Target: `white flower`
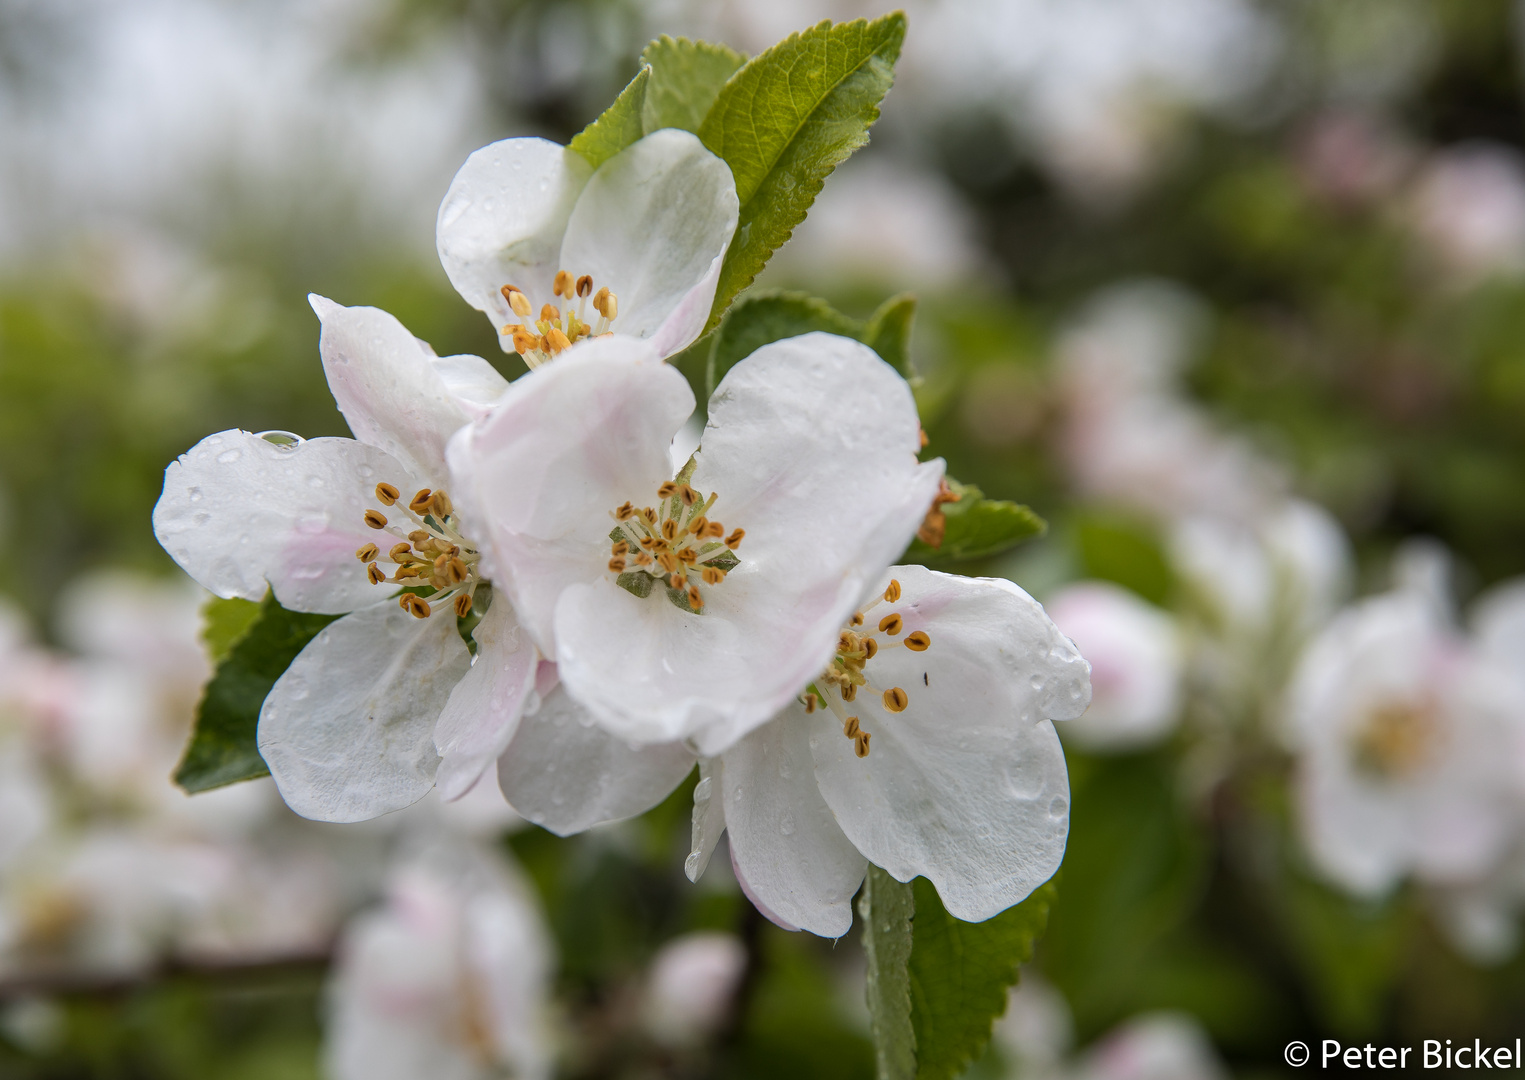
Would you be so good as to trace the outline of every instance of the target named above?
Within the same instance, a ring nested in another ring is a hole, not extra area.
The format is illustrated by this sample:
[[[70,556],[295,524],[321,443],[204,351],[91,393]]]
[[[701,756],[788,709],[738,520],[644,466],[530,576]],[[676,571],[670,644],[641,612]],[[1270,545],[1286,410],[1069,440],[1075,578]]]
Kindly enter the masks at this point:
[[[324,1054],[332,1080],[482,1080],[507,1074],[527,1080],[550,1076],[549,1048],[543,1012],[551,951],[536,907],[511,867],[489,851],[441,835],[391,873],[385,907],[355,919],[343,937],[337,971],[330,989],[330,1018]]]
[[[1073,641],[1091,665],[1092,699],[1085,714],[1066,725],[1066,735],[1081,746],[1098,750],[1127,750],[1158,743],[1176,727],[1182,703],[1183,643],[1174,618],[1121,587],[1104,582],[1085,582],[1066,587],[1046,602],[1045,609],[1061,631]]]
[[[722,830],[726,831],[737,879],[758,908],[779,924],[837,938],[852,924],[851,901],[870,861],[904,882],[922,874],[932,881],[950,913],[968,921],[981,921],[1022,900],[1058,868],[1067,835],[1069,800],[1064,757],[1051,719],[1070,719],[1083,713],[1090,699],[1088,665],[1030,597],[1008,581],[941,574],[918,566],[901,566],[879,583],[880,593],[841,628],[836,655],[800,700],[722,754],[701,763],[702,778],[695,794],[693,846],[686,868],[692,881],[702,873]]]
[[[686,934],[663,945],[652,962],[643,1009],[643,1023],[654,1039],[666,1046],[681,1047],[696,1044],[715,1032],[726,1018],[747,963],[746,948],[736,935],[715,931],[700,931]]]
[[[153,520],[159,541],[192,577],[219,596],[258,600],[269,590],[290,610],[349,614],[322,630],[276,683],[261,710],[259,746],[288,804],[306,817],[354,821],[406,806],[427,792],[434,782],[437,735],[445,772],[463,792],[502,750],[532,685],[538,657],[516,628],[510,604],[494,604],[477,627],[478,659],[476,666],[456,629],[456,615],[468,613],[481,580],[475,548],[458,530],[444,486],[444,442],[508,385],[484,360],[467,356],[438,358],[389,315],[374,308],[347,308],[313,296],[322,325],[321,352],[331,390],[357,439],[272,440],[236,429],[210,436],[169,467]],[[395,604],[391,593],[412,582],[438,589],[428,601],[407,593]]]
[[[463,298],[490,317],[505,351],[518,351],[532,367],[586,335],[608,332],[648,339],[661,357],[679,352],[698,337],[709,316],[723,258],[736,227],[739,205],[730,168],[688,132],[664,128],[638,141],[593,170],[577,152],[544,139],[518,138],[496,142],[473,153],[454,179],[437,215],[437,248],[446,273]]]
[[[450,463],[464,513],[489,545],[495,574],[543,654],[554,657],[567,691],[613,733],[645,744],[692,738],[702,753],[715,753],[781,710],[830,661],[840,629],[872,584],[915,534],[940,482],[942,462],[918,464],[919,423],[908,384],[865,345],[817,332],[767,345],[729,371],[714,395],[693,472],[674,477],[668,450],[695,406],[687,381],[644,343],[619,336],[593,341],[520,379],[486,419],[462,431],[450,445]]]
[[[1471,284],[1495,274],[1516,276],[1525,271],[1525,162],[1514,148],[1477,140],[1434,154],[1419,175],[1408,208],[1408,226],[1430,248],[1435,260],[1461,284]]]
[[[1302,828],[1314,862],[1333,880],[1359,895],[1381,895],[1409,872],[1432,884],[1471,882],[1491,872],[1509,843],[1525,794],[1525,687],[1448,625],[1443,608],[1429,591],[1411,586],[1356,604],[1336,617],[1308,646],[1288,695],[1291,737],[1300,751],[1299,805]]]

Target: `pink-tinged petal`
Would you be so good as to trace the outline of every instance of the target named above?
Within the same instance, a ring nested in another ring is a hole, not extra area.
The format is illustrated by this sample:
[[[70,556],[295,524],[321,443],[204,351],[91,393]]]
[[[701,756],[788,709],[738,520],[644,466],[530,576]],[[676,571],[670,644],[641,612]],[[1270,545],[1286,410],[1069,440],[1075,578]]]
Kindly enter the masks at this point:
[[[450,802],[466,794],[509,745],[520,723],[520,716],[534,690],[539,654],[520,625],[506,596],[491,605],[472,633],[478,648],[470,669],[455,687],[434,729],[434,742],[441,759],[435,778],[442,798]]]
[[[378,506],[374,486],[385,479],[401,487],[417,481],[399,461],[381,450],[350,439],[322,438],[280,446],[251,433],[231,430],[208,436],[166,469],[164,491],[153,513],[155,534],[161,545],[192,578],[218,596],[259,600],[271,588],[282,605],[293,610],[338,614],[378,601],[383,592],[367,580],[365,566],[356,559],[356,550],[371,542],[385,547],[391,538],[364,525],[365,509]]]
[[[667,454],[674,435],[693,410],[694,399],[685,379],[637,339],[616,336],[585,342],[516,381],[485,420],[459,433],[448,448],[453,494],[472,537],[487,546],[490,576],[508,593],[521,620],[545,655],[554,655],[553,612],[561,592],[570,584],[597,580],[609,573],[611,512],[627,500],[640,505],[654,503],[658,486],[672,476]]]
[[[496,376],[497,395],[508,385],[480,358],[452,357],[443,362],[389,313],[373,307],[345,307],[312,293],[308,299],[321,321],[320,352],[331,392],[357,440],[388,452],[433,487],[445,478],[444,447],[450,436],[483,409],[480,403],[469,413],[456,392],[472,395],[492,394],[490,376]]]
[[[524,291],[534,310],[553,299],[550,286],[558,267],[563,235],[574,206],[592,171],[584,158],[563,146],[538,138],[516,138],[496,142],[474,152],[455,176],[441,205],[437,220],[437,248],[443,266],[454,287],[468,303],[489,315],[505,352],[513,352],[511,336],[502,335],[503,326],[523,321],[511,311],[500,290],[507,284]]]
[[[614,327],[619,333],[653,340],[661,356],[673,355],[695,340],[707,321],[722,261],[738,222],[739,204],[730,168],[689,132],[665,128],[642,138],[603,164],[586,184],[568,221],[561,251],[561,267],[576,275],[591,274],[595,288],[606,285],[616,294],[619,308]]]
[[[737,876],[761,911],[780,926],[805,929],[824,937],[840,938],[852,924],[851,902],[867,870],[867,861],[844,834],[816,783],[809,738],[814,721],[797,705],[743,739],[724,754],[714,774],[718,779],[730,849]]]
[[[347,822],[365,820],[412,804],[431,790],[438,760],[431,732],[453,689],[468,670],[470,657],[449,611],[419,621],[389,601],[355,612],[327,626],[303,650],[267,695],[259,719],[258,746],[286,803],[299,814],[316,820]]]
[[[559,835],[571,835],[601,823],[637,816],[664,800],[692,771],[696,756],[679,743],[637,748],[604,732],[564,690],[549,692],[539,710],[521,721],[517,734],[499,761],[499,783],[506,799],[524,817]]]
[[[1050,719],[1070,719],[1083,713],[1090,699],[1089,666],[1032,599],[1010,582],[940,574],[914,565],[892,570],[902,589],[899,601],[873,607],[865,623],[870,629],[892,613],[902,616],[902,633],[876,635],[880,648],[863,669],[869,684],[843,707],[871,737],[868,755],[860,758],[831,711],[811,714],[811,745],[821,792],[847,837],[868,859],[904,882],[922,874],[933,882],[950,914],[979,922],[1018,902],[1051,877],[1062,859],[1068,829],[1069,795],[1064,756]],[[909,700],[904,712],[889,712],[881,695],[898,687]],[[929,635],[930,647],[916,652],[900,643],[917,630]]]

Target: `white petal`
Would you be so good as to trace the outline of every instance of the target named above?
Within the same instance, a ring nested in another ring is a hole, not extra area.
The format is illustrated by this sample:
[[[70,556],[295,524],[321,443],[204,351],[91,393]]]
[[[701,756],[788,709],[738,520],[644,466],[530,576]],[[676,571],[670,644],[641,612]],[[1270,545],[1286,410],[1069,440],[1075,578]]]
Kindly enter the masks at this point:
[[[725,830],[724,803],[718,794],[719,782],[716,778],[722,765],[721,758],[704,758],[699,760],[699,779],[694,790],[691,823],[691,850],[685,861],[685,873],[691,882],[697,882],[706,870],[720,837]]]
[[[709,517],[747,532],[739,550],[740,565],[718,586],[706,588],[703,616],[684,615],[659,596],[641,602],[604,582],[567,591],[558,610],[556,630],[562,679],[612,730],[643,741],[693,737],[702,755],[714,755],[782,709],[829,662],[839,633],[863,595],[913,538],[937,489],[942,462],[918,464],[920,426],[908,384],[866,346],[833,335],[811,334],[765,346],[730,371],[713,397],[693,482],[701,492],[719,494]]]
[[[685,378],[636,339],[617,336],[587,342],[517,380],[484,422],[462,431],[448,448],[454,495],[473,537],[489,546],[491,577],[508,591],[520,619],[545,654],[554,656],[553,615],[556,599],[569,583],[596,580],[607,574],[613,510],[628,499],[642,505],[654,502],[657,487],[672,476],[667,455],[673,436],[693,409],[694,400]]]
[[[257,744],[285,801],[297,814],[317,820],[343,822],[365,820],[411,804],[431,790],[437,759],[431,732],[454,687],[469,668],[469,653],[448,610],[420,621],[389,601],[356,612],[328,626],[311,641],[273,687],[261,710]]]
[[[470,669],[455,687],[434,729],[434,743],[441,759],[435,779],[442,798],[450,802],[466,794],[511,742],[527,699],[533,690],[540,655],[521,628],[506,596],[499,596],[472,632],[478,648]]]
[[[563,146],[538,138],[516,138],[496,142],[473,152],[454,178],[437,214],[437,250],[447,275],[461,296],[491,319],[504,351],[512,351],[511,338],[501,335],[502,326],[522,321],[511,312],[500,291],[508,283],[524,291],[535,309],[552,299],[550,289],[569,216],[592,171],[584,158]]]
[[[507,389],[510,383],[487,361],[469,353],[433,359],[434,367],[457,406],[471,420],[482,419]]]
[[[524,817],[559,835],[570,835],[604,822],[634,817],[661,802],[690,774],[696,756],[679,743],[636,748],[608,734],[592,722],[592,717],[560,687],[548,694],[539,710],[521,721],[517,735],[499,761],[499,783],[506,799]]]
[[[322,323],[320,351],[328,382],[340,411],[358,440],[388,452],[433,486],[444,478],[444,447],[450,436],[472,418],[453,394],[432,350],[387,312],[371,307],[345,307],[312,293],[308,299]],[[472,378],[462,357],[451,357],[450,370],[454,382]]]
[[[673,355],[695,340],[705,325],[713,302],[720,267],[737,224],[739,205],[730,167],[706,149],[694,134],[676,129],[662,129],[634,143],[601,166],[585,187],[569,220],[561,250],[561,266],[575,274],[591,274],[595,287],[607,286],[617,295],[618,313],[614,325],[619,333],[653,339],[661,356]]]
[[[864,668],[871,687],[846,706],[872,736],[869,755],[861,760],[829,711],[813,714],[812,746],[821,790],[847,836],[873,862],[904,882],[922,874],[932,880],[950,913],[969,921],[981,921],[1016,903],[1053,875],[1062,857],[1068,828],[1069,792],[1063,753],[1050,719],[1071,719],[1084,711],[1090,699],[1089,666],[1031,598],[1010,582],[942,574],[904,565],[892,571],[903,587],[901,600],[872,609],[870,621],[898,612],[904,620],[904,635],[921,629],[931,637],[930,649],[916,653],[902,646],[882,647]],[[895,687],[905,690],[910,706],[898,715],[886,711],[878,694]]]
[[[852,924],[851,902],[866,872],[867,861],[844,835],[816,784],[810,745],[810,718],[797,706],[747,736],[724,754],[718,776],[731,852],[738,874],[765,914],[789,928],[802,928],[824,937],[840,938]]]
[[[364,510],[377,505],[373,489],[380,480],[413,481],[401,463],[382,451],[350,439],[321,438],[281,447],[249,432],[231,430],[208,436],[166,468],[164,491],[153,513],[154,532],[161,545],[193,579],[219,596],[258,600],[271,588],[282,605],[293,610],[340,614],[377,601],[380,595],[354,553],[368,542],[382,543],[388,537],[363,525]]]

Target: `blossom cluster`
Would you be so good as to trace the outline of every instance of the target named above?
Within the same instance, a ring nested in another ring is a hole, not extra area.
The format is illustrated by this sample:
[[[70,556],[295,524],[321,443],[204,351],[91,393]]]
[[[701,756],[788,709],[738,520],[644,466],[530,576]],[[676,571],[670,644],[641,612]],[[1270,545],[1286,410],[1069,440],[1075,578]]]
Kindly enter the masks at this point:
[[[689,132],[662,128],[593,167],[574,150],[539,139],[510,139],[477,150],[457,174],[438,212],[437,248],[449,279],[530,369],[511,383],[478,356],[439,357],[388,313],[314,297],[323,367],[354,440],[232,430],[210,435],[169,467],[153,522],[161,544],[194,579],[220,597],[260,600],[268,590],[285,610],[336,615],[273,685],[259,712],[258,747],[288,805],[307,818],[352,823],[402,809],[434,790],[451,801],[496,780],[506,801],[524,817],[562,835],[645,812],[699,767],[688,875],[701,875],[723,831],[741,887],[775,923],[835,938],[852,924],[851,901],[871,861],[901,880],[929,877],[952,915],[980,921],[1018,902],[1051,876],[1063,854],[1069,811],[1064,759],[1052,722],[1079,716],[1090,702],[1089,665],[1034,601],[1011,583],[893,565],[939,502],[944,466],[920,459],[924,442],[910,385],[864,343],[813,332],[765,344],[728,371],[707,403],[697,451],[681,440],[697,403],[687,380],[667,361],[704,332],[740,205],[729,167]]]

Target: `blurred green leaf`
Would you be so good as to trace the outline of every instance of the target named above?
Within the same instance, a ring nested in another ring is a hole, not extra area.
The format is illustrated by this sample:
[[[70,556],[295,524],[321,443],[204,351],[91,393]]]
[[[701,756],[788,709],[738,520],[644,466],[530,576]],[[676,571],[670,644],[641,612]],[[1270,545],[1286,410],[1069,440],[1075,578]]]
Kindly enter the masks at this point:
[[[651,70],[643,68],[620,93],[608,109],[570,141],[570,148],[584,158],[595,169],[643,136],[642,112]]]
[[[676,128],[697,133],[725,83],[746,61],[746,56],[725,45],[663,35],[649,43],[641,56],[641,63],[650,68],[651,77],[646,89],[641,115],[643,132],[648,133],[664,128]]]
[[[257,618],[228,650],[205,689],[198,711],[191,740],[175,773],[175,780],[185,791],[193,793],[268,774],[268,770],[256,747],[257,720],[264,700],[272,686],[311,639],[338,616],[292,612],[280,606],[271,593],[259,607]]]
[[[916,1037],[912,1023],[911,964],[913,945],[913,918],[916,902],[912,884],[901,883],[879,867],[870,864],[858,902],[858,913],[863,922],[863,946],[867,962],[866,995],[875,1047],[878,1080],[911,1080],[918,1075]]]
[[[705,399],[710,396],[729,369],[765,344],[816,331],[854,338],[870,346],[884,359],[905,374],[909,332],[915,308],[915,297],[903,294],[886,301],[865,323],[840,313],[825,301],[801,292],[765,291],[747,295],[728,312],[712,339],[706,373]]]
[[[1076,521],[1076,540],[1085,576],[1119,583],[1155,605],[1164,605],[1169,601],[1174,587],[1174,576],[1165,554],[1155,537],[1153,529],[1141,521],[1120,515],[1090,512]]]
[[[868,139],[868,129],[879,116],[879,104],[890,86],[907,25],[903,13],[893,13],[876,20],[834,24],[826,22],[789,37],[752,59],[724,85],[698,132],[705,145],[731,166],[741,206],[737,232],[727,253],[707,329],[715,326],[738,293],[746,288],[803,219],[830,172]]]
[[[262,608],[261,603],[237,598],[225,598],[213,597],[202,606],[203,627],[201,636],[214,665],[219,664],[225,659],[234,646],[245,634],[259,616]]]
[[[919,877],[913,882],[915,905],[909,968],[917,1080],[952,1080],[982,1053],[989,1041],[994,1020],[1005,1012],[1009,988],[1017,983],[1021,966],[1031,959],[1035,941],[1043,934],[1058,887],[1052,879],[1018,904],[981,923],[964,922],[948,914],[930,881]]]
[[[945,530],[941,543],[935,547],[920,539],[913,541],[905,556],[908,561],[926,563],[951,562],[992,556],[1043,534],[1047,529],[1046,522],[1025,505],[1007,501],[986,499],[978,487],[963,484],[950,479],[947,486],[961,497],[955,502],[945,503],[939,508],[945,518]]]

